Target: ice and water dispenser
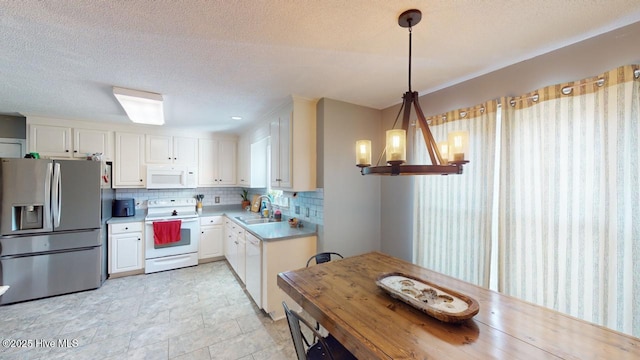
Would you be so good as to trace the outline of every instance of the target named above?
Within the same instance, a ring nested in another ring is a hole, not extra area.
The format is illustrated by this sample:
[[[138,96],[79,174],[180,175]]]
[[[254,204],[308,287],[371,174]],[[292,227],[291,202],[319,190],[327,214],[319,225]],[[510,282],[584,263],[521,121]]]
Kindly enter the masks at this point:
[[[13,227],[12,231],[28,230],[37,229],[43,229],[43,215],[44,209],[43,205],[25,205],[21,206],[13,206]]]

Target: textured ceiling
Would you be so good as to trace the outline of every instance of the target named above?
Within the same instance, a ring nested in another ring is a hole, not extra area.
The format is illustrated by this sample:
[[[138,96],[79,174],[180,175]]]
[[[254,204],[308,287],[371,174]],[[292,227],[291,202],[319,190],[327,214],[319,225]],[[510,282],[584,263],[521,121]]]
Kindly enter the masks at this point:
[[[413,28],[413,89],[424,94],[640,20],[640,2],[636,0],[522,0],[500,1],[462,0],[395,1],[383,0],[238,0],[234,1],[86,0],[65,1],[3,0],[0,4],[0,112],[70,119],[128,123],[128,119],[112,94],[112,85],[160,93],[164,95],[166,127],[188,126],[205,130],[232,132],[260,119],[261,115],[282,103],[290,93],[311,98],[326,97],[380,109],[398,103],[407,86],[408,31],[397,24],[397,16],[406,9],[417,8],[423,12],[422,22]],[[234,115],[243,116],[241,121],[229,120]]]

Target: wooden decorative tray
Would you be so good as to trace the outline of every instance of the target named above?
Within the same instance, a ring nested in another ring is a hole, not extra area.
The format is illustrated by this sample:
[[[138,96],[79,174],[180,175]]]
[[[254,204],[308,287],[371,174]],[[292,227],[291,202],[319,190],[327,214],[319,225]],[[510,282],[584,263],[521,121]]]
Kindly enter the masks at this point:
[[[384,274],[379,276],[376,282],[377,286],[384,290],[391,296],[408,304],[441,321],[451,323],[458,323],[466,320],[476,315],[479,311],[479,305],[476,300],[460,293],[412,276],[397,272]]]

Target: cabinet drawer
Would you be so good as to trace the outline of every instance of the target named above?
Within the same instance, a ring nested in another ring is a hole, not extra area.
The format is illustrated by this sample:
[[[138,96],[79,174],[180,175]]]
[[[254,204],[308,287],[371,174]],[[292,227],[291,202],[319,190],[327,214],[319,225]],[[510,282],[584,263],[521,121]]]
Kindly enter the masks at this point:
[[[224,222],[226,227],[227,228],[232,230],[235,231],[235,230],[240,228],[240,225],[226,218],[225,218]]]
[[[141,222],[134,222],[130,223],[122,223],[110,224],[110,232],[113,234],[131,232],[142,232],[143,227],[143,223]]]
[[[222,225],[224,221],[223,220],[224,216],[209,216],[205,217],[201,217],[200,220],[200,224],[201,226],[210,225]]]

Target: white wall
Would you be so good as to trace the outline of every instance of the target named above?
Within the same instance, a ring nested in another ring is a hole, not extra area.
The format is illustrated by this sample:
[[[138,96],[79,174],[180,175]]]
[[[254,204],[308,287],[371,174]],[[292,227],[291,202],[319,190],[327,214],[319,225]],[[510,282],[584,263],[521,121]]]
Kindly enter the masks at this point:
[[[318,142],[318,168],[323,168],[317,172],[322,178],[318,182],[324,189],[324,227],[319,245],[319,251],[335,251],[347,256],[351,256],[380,249],[380,194],[380,176],[362,176],[355,164],[355,141],[361,139],[370,139],[377,145],[381,144],[381,111],[334,100],[323,98],[317,104]],[[380,148],[373,148],[374,158],[379,154]]]
[[[640,48],[637,44],[640,33],[640,22],[613,31],[496,71],[482,76],[420,97],[420,104],[426,116],[436,115],[447,111],[471,106],[503,96],[514,96],[523,94],[545,86],[576,80],[597,75],[622,65],[640,63]],[[406,180],[396,177],[383,180],[381,188],[383,201],[385,206],[381,223],[381,250],[410,261],[413,256],[412,221],[413,213],[413,188]],[[398,112],[399,105],[383,110],[382,117],[387,130]]]

